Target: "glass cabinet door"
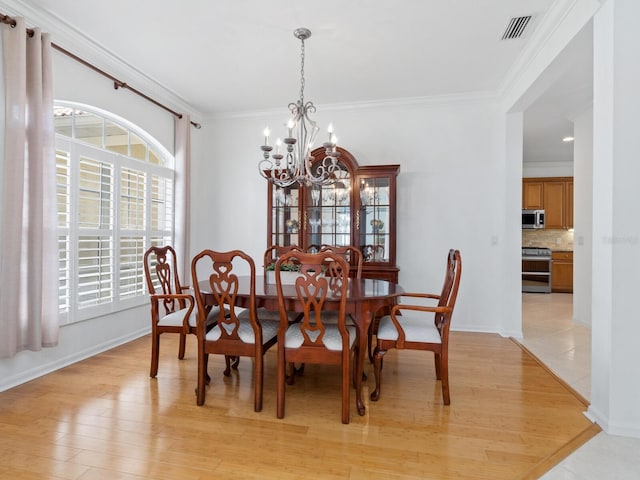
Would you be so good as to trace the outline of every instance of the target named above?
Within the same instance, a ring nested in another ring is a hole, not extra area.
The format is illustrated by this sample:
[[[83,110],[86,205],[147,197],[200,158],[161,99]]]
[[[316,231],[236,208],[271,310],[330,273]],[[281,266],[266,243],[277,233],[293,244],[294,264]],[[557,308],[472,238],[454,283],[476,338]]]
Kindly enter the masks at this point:
[[[390,219],[390,179],[386,177],[366,177],[360,179],[360,186],[359,190],[360,198],[360,247],[363,254],[364,262],[389,262],[389,253],[391,245]]]
[[[271,188],[272,195],[271,204],[271,245],[287,246],[294,245],[300,245],[299,235],[301,230],[300,207],[300,191],[297,184],[286,188],[276,187]]]
[[[324,244],[336,246],[350,246],[352,237],[351,200],[351,179],[349,173],[345,170],[338,181],[331,185],[305,187],[306,192],[305,229],[305,247],[307,251],[316,251]]]

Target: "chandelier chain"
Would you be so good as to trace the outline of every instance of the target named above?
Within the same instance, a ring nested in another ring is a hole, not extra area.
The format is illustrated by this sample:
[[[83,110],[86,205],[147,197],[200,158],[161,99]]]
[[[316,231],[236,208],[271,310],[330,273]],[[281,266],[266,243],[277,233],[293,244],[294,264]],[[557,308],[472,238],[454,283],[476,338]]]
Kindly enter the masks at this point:
[[[301,42],[301,72],[300,70],[301,79],[300,96],[301,104],[304,105],[304,94],[305,80],[304,73],[305,51],[305,46],[304,39],[302,39]]]

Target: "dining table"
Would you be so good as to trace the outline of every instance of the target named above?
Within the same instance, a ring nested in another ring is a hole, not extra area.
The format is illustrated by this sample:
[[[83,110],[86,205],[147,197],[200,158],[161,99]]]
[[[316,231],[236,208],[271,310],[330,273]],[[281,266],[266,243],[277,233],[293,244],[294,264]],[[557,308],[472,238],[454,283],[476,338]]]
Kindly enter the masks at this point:
[[[362,384],[365,356],[366,358],[368,332],[374,315],[383,309],[389,309],[405,291],[399,284],[380,279],[365,279],[349,278],[348,283],[346,309],[353,319],[359,334],[359,342],[358,357],[356,361],[356,404],[359,416],[363,416],[366,410],[362,397]],[[273,311],[279,311],[278,295],[275,283],[268,283],[266,276],[256,276],[255,292],[256,306]],[[237,301],[239,307],[247,307],[250,297],[251,276],[238,276],[238,284]],[[283,294],[287,311],[304,311],[299,301],[293,284],[283,284]],[[204,304],[213,304],[215,301],[208,280],[199,282],[200,293],[204,296]],[[327,310],[337,310],[339,306],[339,299],[329,299],[326,304]]]

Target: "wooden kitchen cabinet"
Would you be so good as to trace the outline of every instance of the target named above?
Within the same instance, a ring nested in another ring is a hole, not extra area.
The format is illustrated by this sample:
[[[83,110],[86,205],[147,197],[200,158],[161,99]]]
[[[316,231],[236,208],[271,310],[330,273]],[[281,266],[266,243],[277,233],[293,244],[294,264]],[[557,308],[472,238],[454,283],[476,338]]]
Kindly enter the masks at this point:
[[[535,179],[523,179],[523,209],[543,209],[543,182]]]
[[[565,220],[566,228],[574,228],[574,189],[573,178],[571,181],[566,183],[565,194],[566,194],[565,205]]]
[[[523,208],[530,209],[545,209],[545,229],[566,229],[573,228],[573,177],[552,177],[548,178],[523,178]]]
[[[545,228],[550,229],[558,229],[567,228],[565,222],[566,200],[565,188],[566,182],[562,181],[548,181],[544,183],[543,202],[545,213]]]
[[[573,252],[565,251],[554,251],[552,254],[552,292],[565,293],[573,293]]]

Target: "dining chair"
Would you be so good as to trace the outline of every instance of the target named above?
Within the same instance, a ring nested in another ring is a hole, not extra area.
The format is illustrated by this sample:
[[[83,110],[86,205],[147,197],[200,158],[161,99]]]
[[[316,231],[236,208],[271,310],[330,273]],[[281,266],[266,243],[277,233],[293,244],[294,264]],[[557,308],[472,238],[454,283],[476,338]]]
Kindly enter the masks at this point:
[[[359,249],[351,246],[335,246],[323,244],[320,249],[320,253],[335,253],[345,259],[350,266],[350,276],[360,279],[362,276],[362,272],[363,256]],[[337,323],[338,312],[334,311],[327,311],[322,313],[324,323]],[[348,321],[353,324],[353,320],[349,314],[347,316]],[[325,261],[325,268],[327,265],[329,261]]]
[[[185,354],[186,344],[186,334],[196,334],[197,312],[194,297],[189,292],[191,287],[181,285],[178,273],[176,253],[172,246],[152,246],[144,253],[144,266],[147,288],[150,296],[152,325],[152,349],[150,375],[153,379],[157,375],[159,359],[160,335],[164,333],[175,333],[180,335],[178,358],[183,359]],[[210,329],[216,320],[219,309],[207,307],[206,312],[206,328]]]
[[[312,244],[308,245],[305,251],[308,253],[316,253],[320,251],[321,246],[317,244]]]
[[[275,263],[280,256],[291,251],[303,251],[300,247],[296,245],[283,246],[274,244],[267,247],[264,253],[263,261],[263,265],[265,269],[270,266],[275,265]]]
[[[362,252],[358,248],[351,246],[336,246],[324,244],[320,247],[320,252],[333,252],[342,256],[350,265],[350,276],[360,279],[362,278],[363,258]]]
[[[376,386],[370,397],[373,402],[380,399],[383,356],[391,348],[430,351],[434,352],[436,379],[441,381],[443,404],[450,405],[448,366],[449,331],[458,291],[462,268],[461,253],[457,250],[451,249],[448,254],[446,272],[441,294],[417,293],[404,293],[402,297],[414,297],[427,302],[437,300],[437,305],[412,304],[398,303],[391,308],[390,315],[384,316],[380,319],[373,358]]]
[[[349,264],[342,256],[333,252],[312,253],[290,252],[281,256],[276,263],[276,283],[280,313],[280,326],[278,332],[277,401],[277,418],[284,418],[285,408],[285,384],[287,367],[291,368],[294,362],[335,365],[341,366],[342,376],[342,423],[349,423],[350,391],[350,371],[355,384],[356,360],[358,344],[358,334],[355,326],[346,324],[346,304],[349,281]],[[300,276],[296,280],[295,285],[282,285],[279,264],[294,260],[300,264]],[[286,314],[290,298],[294,298],[303,311],[302,319],[295,323],[290,323]],[[322,314],[330,307],[335,308],[336,301],[338,306],[338,321],[334,324],[324,324]],[[292,372],[287,383],[292,384],[294,376]],[[285,286],[289,295],[285,297]]]
[[[271,267],[275,268],[275,264],[278,258],[284,254],[293,251],[302,252],[302,249],[296,245],[283,246],[277,245],[270,245],[265,251],[263,257],[263,261],[265,277],[265,283],[266,281],[266,277],[267,267]],[[280,317],[279,311],[273,311],[267,310],[260,306],[258,310],[260,318],[267,319],[271,319],[279,321]],[[297,321],[301,316],[300,312],[291,311],[287,313],[290,322]]]
[[[225,307],[228,311],[227,315],[219,315],[215,326],[208,331],[205,329],[206,319],[204,315],[199,315],[197,325],[198,360],[197,405],[204,405],[206,386],[209,382],[208,369],[209,354],[224,354],[226,367],[223,374],[229,377],[231,369],[231,361],[243,356],[254,358],[253,382],[254,386],[254,411],[262,411],[264,366],[264,353],[276,343],[279,321],[260,318],[256,304],[255,290],[256,274],[255,263],[249,255],[239,250],[220,252],[206,249],[192,258],[191,271],[199,313],[205,310],[205,300],[199,282],[199,278],[207,279],[210,290],[217,304]],[[250,272],[250,293],[248,305],[240,305],[237,296],[239,281],[237,272]]]

